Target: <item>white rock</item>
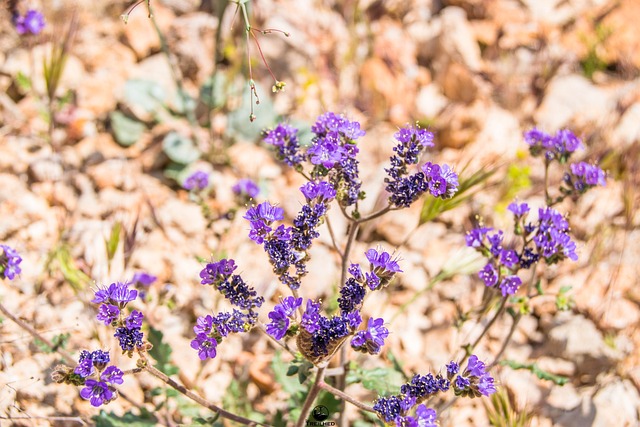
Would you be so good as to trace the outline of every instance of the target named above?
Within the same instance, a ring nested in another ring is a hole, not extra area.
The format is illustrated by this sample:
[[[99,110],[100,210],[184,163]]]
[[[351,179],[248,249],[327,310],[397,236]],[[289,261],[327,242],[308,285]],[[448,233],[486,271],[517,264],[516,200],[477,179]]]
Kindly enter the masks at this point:
[[[640,103],[635,103],[625,111],[618,124],[612,132],[612,139],[614,143],[620,144],[625,147],[640,139]]]
[[[442,26],[439,40],[439,47],[442,51],[446,55],[456,62],[460,61],[472,71],[479,71],[481,64],[481,55],[480,48],[474,37],[473,31],[467,19],[466,11],[459,7],[450,6],[442,10],[441,15]]]
[[[538,126],[546,131],[554,131],[565,126],[572,120],[582,124],[592,123],[596,125],[601,125],[615,107],[616,99],[603,89],[597,87],[585,78],[579,75],[574,74],[556,77],[550,82],[542,103],[534,116]]]
[[[444,108],[449,102],[449,101],[440,91],[436,85],[432,84],[420,89],[416,99],[416,108],[419,116],[430,118],[436,117]]]
[[[630,381],[626,380],[614,382],[605,386],[597,392],[593,399],[593,403],[596,409],[596,415],[592,425],[594,427],[623,426],[638,426],[640,421],[638,417],[638,408],[640,408],[640,396],[637,390]]]

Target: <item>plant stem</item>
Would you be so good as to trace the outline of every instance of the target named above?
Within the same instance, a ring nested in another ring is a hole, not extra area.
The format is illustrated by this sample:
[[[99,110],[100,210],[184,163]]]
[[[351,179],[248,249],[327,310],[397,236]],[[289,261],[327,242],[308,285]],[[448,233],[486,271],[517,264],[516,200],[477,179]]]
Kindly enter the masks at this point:
[[[56,348],[54,343],[48,339],[44,337],[32,327],[27,323],[23,321],[14,315],[9,311],[0,303],[0,311],[6,316],[14,322],[21,328],[26,331],[35,338],[48,346],[52,350]],[[57,348],[55,351],[61,356],[64,362],[70,364],[74,364],[74,357],[69,353],[65,350],[61,348]]]
[[[302,427],[305,423],[305,421],[318,394],[321,389],[321,384],[323,381],[325,373],[325,367],[318,368],[316,377],[314,383],[308,393],[304,403],[299,417],[295,427]]]
[[[504,310],[508,297],[507,295],[501,299],[500,305],[494,315],[485,326],[481,333],[471,345],[466,349],[465,354],[463,358],[459,363],[461,365],[465,362],[470,355],[498,318],[500,317]]]
[[[320,388],[352,404],[362,410],[369,412],[376,413],[376,411],[371,407],[357,400],[338,389],[331,386],[323,381],[319,385]]]
[[[243,425],[254,426],[269,426],[269,425],[248,419],[224,410],[191,391],[151,365],[143,352],[138,352],[139,356],[144,363],[143,369],[149,373],[162,381],[166,384],[195,402],[224,418],[234,421]]]
[[[517,313],[516,317],[515,317],[511,326],[508,334],[501,347],[499,351],[495,357],[492,363],[487,366],[487,371],[494,367],[498,363],[500,359],[507,347],[514,333],[519,322],[522,317],[522,313]]]

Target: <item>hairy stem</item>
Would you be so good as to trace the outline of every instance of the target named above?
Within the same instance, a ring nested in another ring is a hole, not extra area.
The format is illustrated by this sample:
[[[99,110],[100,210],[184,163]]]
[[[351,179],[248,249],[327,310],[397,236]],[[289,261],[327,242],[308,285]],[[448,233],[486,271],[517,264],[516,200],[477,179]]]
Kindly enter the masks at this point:
[[[373,408],[359,401],[348,395],[342,391],[335,388],[324,382],[321,382],[319,385],[320,388],[340,398],[341,399],[350,403],[362,410],[373,413],[376,413]]]
[[[222,417],[247,426],[269,426],[266,424],[251,420],[224,410],[188,389],[151,365],[145,355],[141,352],[139,352],[139,356],[144,363],[143,369],[177,391],[181,393],[193,401],[217,414]]]
[[[305,421],[317,396],[321,389],[320,385],[323,381],[325,373],[325,367],[318,368],[316,377],[314,383],[308,393],[302,408],[300,415],[296,424],[294,425],[297,427],[301,427],[305,425]]]

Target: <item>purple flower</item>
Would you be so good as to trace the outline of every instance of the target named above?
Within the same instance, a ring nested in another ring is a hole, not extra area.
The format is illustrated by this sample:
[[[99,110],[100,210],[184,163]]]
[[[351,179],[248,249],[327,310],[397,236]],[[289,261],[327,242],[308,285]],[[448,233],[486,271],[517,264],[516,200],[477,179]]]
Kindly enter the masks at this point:
[[[97,381],[93,379],[87,379],[85,383],[85,387],[80,392],[81,397],[87,400],[90,400],[91,406],[98,407],[105,403],[110,402],[114,397],[114,393],[110,389],[106,383],[101,381]]]
[[[100,289],[95,292],[95,298],[90,302],[97,303],[108,303],[113,305],[117,305],[120,309],[124,308],[128,302],[132,301],[138,296],[138,290],[129,290],[129,283],[116,282],[109,285],[109,287]]]
[[[107,367],[101,375],[100,378],[102,381],[107,382],[114,384],[123,384],[123,372],[117,367],[112,365],[112,366]]]
[[[120,313],[120,309],[116,306],[109,304],[102,304],[99,308],[96,318],[107,326],[111,324],[119,318]]]
[[[514,269],[519,262],[519,258],[516,252],[517,251],[504,249],[500,251],[500,264],[510,269]]]
[[[0,250],[2,251],[0,254],[0,277],[3,277],[9,280],[13,280],[15,276],[21,274],[21,269],[19,265],[22,261],[22,259],[17,252],[12,248],[6,245],[0,245]]]
[[[447,373],[448,377],[451,377],[459,372],[459,364],[453,361],[450,362],[450,363],[446,365]]]
[[[392,259],[390,254],[384,251],[379,252],[374,249],[369,249],[365,254],[371,265],[372,271],[376,273],[379,276],[385,276],[392,275],[398,272],[402,272],[399,266],[397,257]]]
[[[307,301],[306,309],[302,315],[301,326],[308,332],[313,334],[315,332],[319,329],[320,313],[319,315],[320,306],[321,306],[320,302],[315,302],[311,300]]]
[[[357,332],[351,340],[351,345],[356,351],[360,351],[371,354],[378,354],[381,348],[384,344],[384,340],[388,337],[389,331],[384,326],[384,319],[380,318],[376,319],[370,317],[367,325],[367,329]]]
[[[190,175],[186,178],[183,184],[183,188],[190,191],[193,190],[202,190],[206,188],[209,184],[209,177],[207,173],[203,171],[195,171]]]
[[[434,137],[433,133],[427,130],[414,125],[415,126],[411,126],[402,128],[394,134],[394,138],[399,142],[405,146],[409,145],[414,144],[421,148],[432,147],[434,146]]]
[[[221,259],[220,261],[207,264],[204,269],[200,271],[201,284],[206,285],[217,285],[230,277],[237,267],[233,259]]]
[[[401,412],[401,403],[402,399],[397,396],[393,395],[388,397],[381,397],[376,400],[373,409],[377,412],[378,416],[388,423],[395,419]]]
[[[249,220],[252,224],[255,222],[261,222],[267,225],[269,225],[276,221],[284,219],[284,211],[282,208],[272,205],[268,202],[263,202],[256,206],[249,208],[247,212],[243,218]]]
[[[110,361],[110,357],[108,352],[100,350],[96,350],[91,353],[91,357],[94,368],[95,366],[99,370],[103,369],[107,366]]]
[[[466,240],[466,244],[468,247],[479,248],[483,246],[483,242],[488,232],[493,230],[492,228],[484,227],[478,227],[480,228],[473,229],[467,233],[465,237]]]
[[[136,272],[133,277],[132,279],[132,283],[141,285],[147,287],[154,283],[157,279],[157,276],[143,272]]]
[[[316,182],[311,181],[300,187],[300,190],[303,194],[308,202],[317,198],[321,201],[330,200],[336,197],[336,192],[334,188],[328,182],[324,181]]]
[[[300,152],[300,148],[297,136],[298,129],[295,128],[287,124],[281,123],[275,129],[267,131],[264,136],[263,141],[268,144],[275,146],[278,150],[277,157],[288,165],[293,166],[298,165],[303,160],[303,156]]]
[[[296,309],[302,305],[303,298],[296,298],[293,296],[289,296],[283,299],[279,305],[282,309],[285,315],[291,318],[293,318]]]
[[[488,287],[494,286],[498,280],[498,272],[491,262],[488,262],[483,269],[479,271],[478,276],[485,284]]]
[[[348,271],[356,280],[360,282],[362,281],[364,277],[361,268],[359,264],[358,264],[353,263],[349,265]]]
[[[307,151],[307,155],[311,163],[315,165],[321,165],[328,169],[332,168],[346,156],[346,151],[340,144],[337,133],[332,133],[323,138],[318,138],[312,146]]]
[[[437,415],[435,410],[431,408],[427,408],[424,404],[420,404],[416,410],[417,422],[416,427],[436,427],[438,426],[436,421]]]
[[[273,311],[272,311],[267,315],[272,321],[266,325],[266,332],[277,340],[282,339],[285,335],[288,329],[290,322],[288,317],[281,305],[276,305]]]
[[[92,357],[92,353],[86,350],[83,350],[80,355],[78,364],[74,370],[74,372],[84,378],[90,376],[94,371],[94,369]]]
[[[338,299],[338,304],[342,313],[349,313],[359,308],[364,299],[366,293],[366,289],[353,278],[349,278],[340,290],[340,296]]]
[[[210,337],[205,334],[197,334],[196,338],[191,341],[191,347],[198,351],[198,355],[201,360],[204,360],[208,358],[215,359],[216,353],[217,341],[213,338]]]
[[[508,276],[503,279],[500,284],[500,288],[503,296],[511,295],[515,294],[522,283],[520,278],[517,276]]]
[[[556,159],[562,162],[566,161],[571,154],[583,146],[579,138],[569,130],[565,129],[560,130],[553,136],[535,128],[524,133],[525,142],[530,146],[530,151],[533,156],[538,156],[544,152],[545,158],[547,162]]]
[[[482,395],[488,396],[496,392],[496,389],[494,383],[494,378],[486,372],[485,374],[480,377],[478,384],[478,390]]]
[[[522,203],[518,204],[517,202],[512,202],[512,203],[508,205],[507,209],[512,212],[515,216],[520,217],[521,217],[527,214],[530,210],[530,209],[527,203]]]
[[[130,314],[125,320],[125,326],[130,329],[135,328],[140,328],[142,325],[142,321],[144,317],[144,315],[140,312],[136,310],[133,310]]]
[[[38,34],[44,29],[45,23],[43,15],[39,12],[35,10],[30,9],[24,16],[15,15],[13,20],[18,34],[25,34],[29,33],[34,35]]]
[[[465,374],[472,376],[479,377],[483,376],[486,372],[486,365],[481,361],[479,359],[476,355],[471,355],[468,360],[467,368],[465,370]]]
[[[461,375],[459,375],[456,379],[454,384],[456,388],[463,390],[469,387],[471,383],[469,379]]]
[[[118,327],[114,336],[119,339],[119,344],[123,352],[129,352],[143,345],[143,334],[139,327],[130,328],[124,327]]]
[[[213,319],[211,315],[207,315],[205,316],[201,316],[197,318],[196,325],[192,328],[197,335],[200,334],[208,335],[212,330],[212,325]]]
[[[324,136],[331,132],[337,133],[350,140],[354,140],[364,135],[364,131],[360,129],[360,123],[356,121],[351,121],[344,117],[331,112],[327,112],[319,117],[312,127],[312,132],[319,136]]]
[[[239,196],[245,196],[248,198],[252,199],[257,197],[260,191],[258,186],[252,179],[243,178],[238,181],[232,188],[233,193]]]

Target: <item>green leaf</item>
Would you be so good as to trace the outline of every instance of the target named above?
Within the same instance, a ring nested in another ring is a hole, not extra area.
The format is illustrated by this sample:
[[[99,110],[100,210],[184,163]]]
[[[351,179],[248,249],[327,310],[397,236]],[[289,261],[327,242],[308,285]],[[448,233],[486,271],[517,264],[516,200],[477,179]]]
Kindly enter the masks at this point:
[[[200,100],[211,109],[217,109],[222,107],[226,104],[227,98],[227,94],[226,89],[228,84],[226,75],[220,72],[216,72],[213,76],[208,78],[200,88]]]
[[[459,188],[457,193],[451,198],[445,200],[429,196],[425,198],[420,215],[419,226],[434,219],[444,212],[451,210],[455,208],[470,198],[473,194],[471,190],[487,181],[496,171],[495,169],[490,171],[479,170],[467,177],[464,174],[466,168],[460,173],[459,180]]]
[[[34,343],[42,352],[47,353],[52,353],[56,351],[60,348],[65,348],[67,344],[70,337],[70,333],[61,334],[55,335],[51,341],[54,347],[50,347],[45,343],[37,339],[35,339]]]
[[[146,427],[155,426],[158,420],[151,414],[144,410],[141,415],[135,415],[131,412],[127,412],[122,416],[115,415],[113,412],[108,413],[103,410],[101,410],[99,414],[91,418],[96,427]]]
[[[50,254],[47,263],[47,267],[51,272],[56,271],[52,269],[52,263],[56,265],[62,274],[66,282],[76,291],[83,289],[91,280],[86,274],[76,267],[75,263],[71,256],[69,248],[67,244],[61,244]]]
[[[122,223],[118,220],[112,227],[109,239],[106,242],[107,253],[109,261],[113,260],[116,251],[119,244],[121,234],[122,230]]]
[[[277,352],[274,356],[271,364],[271,368],[273,371],[276,382],[280,384],[285,392],[292,396],[306,392],[306,387],[301,384],[300,383],[297,378],[289,376],[287,374],[289,367],[289,363],[283,361],[281,353]]]
[[[146,130],[146,126],[137,120],[128,117],[120,111],[114,111],[109,114],[111,130],[112,128],[114,138],[118,144],[126,147],[134,144],[139,141]]]
[[[176,132],[169,132],[165,137],[163,141],[163,150],[170,160],[176,163],[186,165],[192,163],[200,157],[201,153],[192,140]]]
[[[392,368],[384,368],[362,369],[358,368],[354,370],[350,370],[347,376],[347,383],[361,383],[363,387],[370,391],[374,391],[382,395],[390,394],[399,391],[400,387],[404,380],[403,374]]]
[[[163,333],[155,328],[151,327],[149,328],[148,337],[149,341],[153,346],[149,353],[157,362],[156,368],[168,375],[173,375],[178,372],[178,368],[171,363],[170,359],[172,351],[170,346],[162,341],[163,337]]]
[[[148,113],[156,114],[165,109],[167,95],[163,88],[158,83],[150,81],[138,79],[131,79],[126,82],[124,87],[125,99],[128,103],[132,104],[141,108]]]
[[[502,365],[507,366],[515,370],[529,370],[540,379],[550,381],[557,385],[561,386],[567,383],[570,380],[566,377],[557,375],[549,373],[539,368],[535,363],[527,364],[522,363],[510,360],[506,360],[499,363]]]
[[[15,78],[15,82],[18,87],[21,91],[26,93],[26,92],[30,91],[32,87],[32,83],[30,78],[25,74],[20,71],[16,74]]]

